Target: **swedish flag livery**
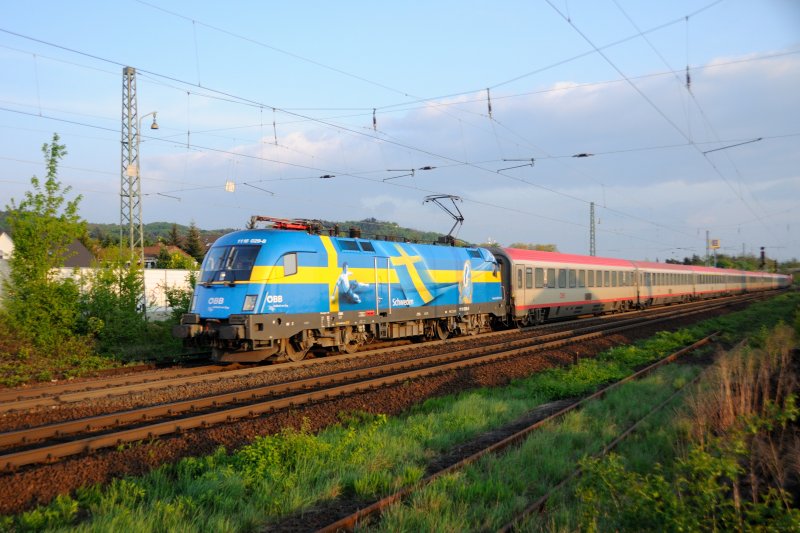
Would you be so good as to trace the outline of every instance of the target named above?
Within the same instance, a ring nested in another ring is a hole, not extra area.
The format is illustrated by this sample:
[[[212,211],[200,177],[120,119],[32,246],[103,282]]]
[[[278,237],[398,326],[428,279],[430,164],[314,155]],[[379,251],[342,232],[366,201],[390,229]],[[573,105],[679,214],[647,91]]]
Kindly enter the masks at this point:
[[[504,312],[503,291],[495,257],[486,249],[417,244],[321,235],[276,229],[237,231],[220,238],[209,251],[204,260],[189,314],[185,316],[176,335],[212,346],[216,359],[257,361],[269,358],[299,360],[313,347],[351,351],[372,340],[411,337],[444,338],[453,333],[474,333],[490,329],[491,318]]]

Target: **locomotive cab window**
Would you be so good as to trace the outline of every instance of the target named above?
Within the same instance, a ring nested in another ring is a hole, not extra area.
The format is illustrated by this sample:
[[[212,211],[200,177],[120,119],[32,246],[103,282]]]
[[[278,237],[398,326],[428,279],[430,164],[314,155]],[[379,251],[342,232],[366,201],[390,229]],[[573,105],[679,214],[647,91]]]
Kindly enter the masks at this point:
[[[362,251],[369,252],[374,252],[375,250],[372,243],[368,241],[359,241],[359,245],[360,245]]]
[[[359,251],[360,249],[356,241],[354,240],[339,240],[339,244],[342,250],[349,251]]]
[[[261,246],[257,245],[241,245],[239,246],[221,246],[212,248],[208,253],[203,263],[200,280],[201,283],[222,282],[231,283],[237,281],[248,281]]]

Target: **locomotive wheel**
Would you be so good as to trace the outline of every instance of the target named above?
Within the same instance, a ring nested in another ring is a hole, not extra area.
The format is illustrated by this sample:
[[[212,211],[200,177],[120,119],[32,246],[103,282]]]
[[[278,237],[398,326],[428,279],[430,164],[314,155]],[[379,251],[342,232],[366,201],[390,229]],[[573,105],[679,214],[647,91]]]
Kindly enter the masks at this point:
[[[352,330],[351,328],[344,328],[342,336],[342,343],[339,348],[342,352],[349,354],[357,352],[363,343],[363,339],[359,338]]]
[[[436,337],[440,340],[446,340],[449,336],[450,332],[445,321],[437,320],[434,324],[434,332]]]
[[[302,343],[295,344],[289,339],[280,339],[281,349],[281,354],[285,356],[288,361],[297,362],[303,360],[306,356],[309,350],[309,346],[304,347]]]

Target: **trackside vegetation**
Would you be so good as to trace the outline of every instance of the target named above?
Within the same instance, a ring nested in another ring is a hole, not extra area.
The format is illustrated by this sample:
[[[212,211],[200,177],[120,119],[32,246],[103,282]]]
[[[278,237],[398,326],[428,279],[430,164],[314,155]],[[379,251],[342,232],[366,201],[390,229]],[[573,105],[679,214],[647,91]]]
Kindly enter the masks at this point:
[[[14,239],[14,251],[9,261],[9,275],[2,280],[4,294],[0,310],[0,386],[14,386],[30,382],[76,377],[150,356],[155,352],[180,353],[180,344],[170,336],[171,324],[148,322],[137,305],[139,296],[143,291],[142,267],[124,253],[108,254],[91,275],[79,279],[61,278],[55,274],[69,256],[69,244],[87,237],[86,222],[79,217],[80,194],[69,200],[71,190],[58,180],[58,164],[68,153],[55,133],[51,142],[42,146],[47,172],[45,179],[31,177],[31,188],[17,204],[13,198],[6,208],[6,223]],[[168,296],[170,303],[188,305],[188,295],[174,290]]]
[[[301,428],[261,437],[231,454],[222,448],[210,456],[185,459],[159,468],[142,477],[118,479],[108,485],[87,487],[20,515],[4,517],[0,525],[8,530],[149,531],[246,531],[263,528],[342,497],[371,501],[421,479],[432,459],[481,434],[510,423],[537,406],[557,399],[582,396],[604,383],[629,375],[635,368],[666,355],[716,330],[723,330],[723,340],[732,345],[747,337],[771,343],[775,323],[793,320],[800,301],[797,293],[788,293],[735,313],[604,353],[571,366],[550,370],[499,388],[473,390],[425,401],[400,417],[361,413],[341,414],[341,422],[316,434]],[[497,457],[490,457],[457,474],[445,477],[391,510],[374,527],[384,530],[494,530],[572,471],[581,462],[591,473],[561,496],[543,521],[523,525],[532,529],[647,529],[645,523],[626,522],[612,514],[592,514],[591,509],[619,496],[603,487],[605,479],[620,480],[640,474],[646,484],[648,468],[662,475],[671,484],[676,463],[688,448],[693,429],[692,419],[672,408],[657,412],[645,428],[623,443],[613,458],[594,463],[586,459],[660,401],[691,380],[701,369],[689,359],[688,364],[672,365],[642,381],[624,386],[600,401],[534,435],[519,448]],[[750,507],[738,515],[747,519],[755,515],[755,525],[798,524],[783,495],[764,501],[773,514],[752,515]],[[787,399],[775,415],[767,408],[762,422],[754,421],[745,427],[776,427],[793,416]],[[693,493],[700,489],[714,492],[711,482],[726,484],[731,477],[713,476],[694,487],[691,475],[685,490]],[[618,509],[624,516],[642,514],[646,501],[638,500],[634,509]],[[713,455],[715,450],[707,439],[704,449]]]

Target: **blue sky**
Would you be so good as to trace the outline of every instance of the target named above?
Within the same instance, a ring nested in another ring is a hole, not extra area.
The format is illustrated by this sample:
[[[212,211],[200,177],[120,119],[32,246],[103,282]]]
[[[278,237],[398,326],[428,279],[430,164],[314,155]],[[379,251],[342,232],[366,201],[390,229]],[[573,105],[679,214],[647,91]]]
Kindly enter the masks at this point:
[[[452,220],[423,198],[431,194],[456,194],[466,220],[458,235],[469,241],[554,243],[563,252],[588,253],[590,201],[596,203],[598,255],[661,261],[705,252],[706,230],[730,253],[757,252],[760,245],[779,260],[800,256],[800,149],[800,3],[794,0],[675,2],[604,0],[388,2],[147,2],[55,1],[0,4],[0,205],[22,197],[33,174],[44,175],[40,146],[58,131],[69,152],[59,176],[83,196],[81,215],[92,222],[119,222],[122,66],[136,67],[139,116],[157,110],[160,130],[149,130],[150,117],[143,118],[141,164],[144,221],[195,222],[202,228],[242,227],[251,215],[338,220],[373,217],[425,230],[448,231]],[[691,93],[685,85],[687,64],[691,75]],[[235,183],[235,192],[225,192],[226,181]]]

